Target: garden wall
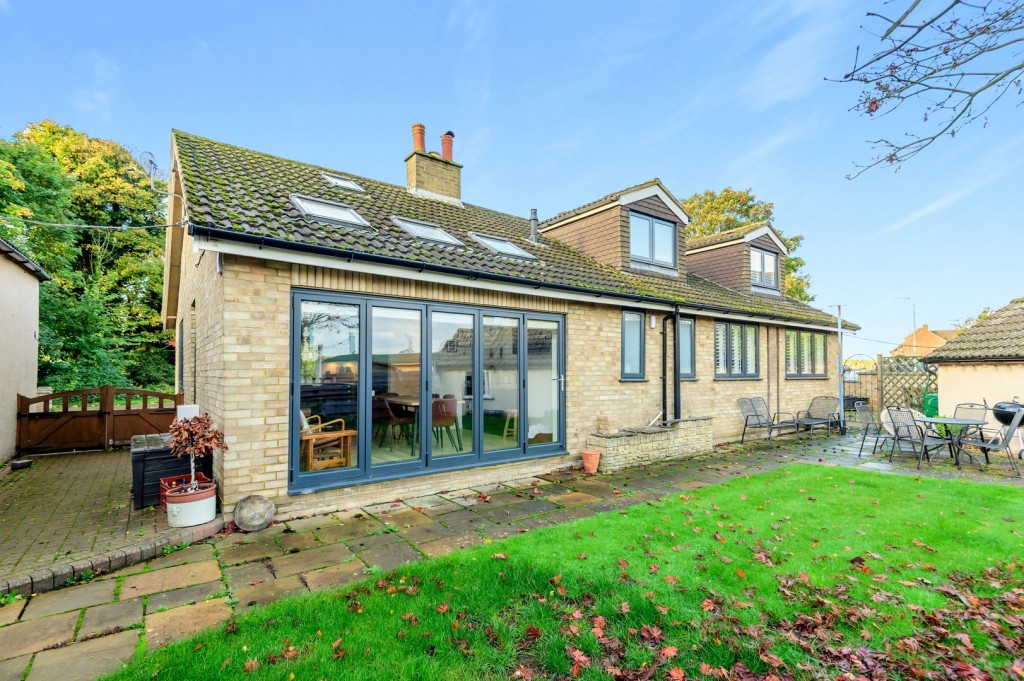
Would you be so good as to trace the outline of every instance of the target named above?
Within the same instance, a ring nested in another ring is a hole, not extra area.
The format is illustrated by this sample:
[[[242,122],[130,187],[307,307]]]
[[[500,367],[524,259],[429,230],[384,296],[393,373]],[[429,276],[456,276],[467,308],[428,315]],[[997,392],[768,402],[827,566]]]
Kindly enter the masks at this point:
[[[601,452],[599,471],[604,472],[615,472],[628,467],[686,458],[699,454],[711,452],[713,447],[712,417],[698,417],[686,419],[672,426],[625,429],[615,433],[594,433],[587,438],[587,447]]]

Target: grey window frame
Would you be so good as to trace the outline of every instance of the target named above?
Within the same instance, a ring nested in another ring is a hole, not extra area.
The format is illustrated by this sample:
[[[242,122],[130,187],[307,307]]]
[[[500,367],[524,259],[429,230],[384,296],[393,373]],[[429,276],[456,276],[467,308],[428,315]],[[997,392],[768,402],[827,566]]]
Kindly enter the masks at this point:
[[[371,229],[371,225],[354,207],[340,202],[297,193],[293,193],[289,197],[290,203],[301,212],[306,221],[343,226],[367,230]],[[312,206],[304,206],[303,202],[314,204],[318,203],[348,210],[356,217],[353,221],[319,214],[308,209]]]
[[[760,270],[757,274],[758,278],[755,281],[755,272],[751,268],[751,284],[755,287],[772,290],[780,290],[780,254],[751,246],[750,249],[751,256],[756,253],[761,256],[761,266]],[[773,284],[768,284],[764,283],[764,258],[769,256],[775,259],[775,280]]]
[[[691,380],[696,378],[696,359],[695,355],[696,337],[696,318],[691,316],[679,315],[678,322],[689,322],[690,351],[689,353],[691,372],[686,372],[682,370],[682,362],[679,363],[680,370],[677,376],[677,380]],[[682,334],[677,332],[676,345],[676,349],[677,357],[682,358]],[[681,328],[682,324],[677,323],[676,329]]]
[[[646,363],[645,350],[647,315],[645,310],[624,308],[622,311],[620,335],[620,381],[646,381]],[[635,315],[639,314],[641,318],[639,328],[639,373],[627,373],[625,352],[626,344],[626,315]]]
[[[469,236],[479,244],[495,254],[521,261],[536,260],[536,256],[518,245],[512,239],[486,234],[475,232],[470,232]],[[487,240],[505,243],[517,252],[510,253],[501,251],[493,245],[487,242]]]
[[[760,378],[759,352],[760,340],[760,325],[726,320],[715,320],[715,333],[720,324],[726,327],[726,342],[725,346],[726,356],[725,365],[727,369],[727,373],[719,373],[718,368],[717,356],[713,358],[716,379],[738,379],[747,380]],[[740,366],[746,365],[746,328],[755,328],[754,367],[754,373],[734,373],[732,369],[734,356],[732,345],[732,327],[742,327],[740,349],[741,355]],[[713,354],[715,352],[714,343],[712,343]]]
[[[813,378],[826,378],[828,374],[828,359],[827,334],[822,331],[814,331],[806,329],[785,329],[784,342],[784,363],[786,367],[786,379]],[[794,373],[789,371],[789,344],[788,340],[791,333],[796,334],[796,360],[795,364],[797,371]],[[814,367],[818,359],[815,355],[815,336],[823,337],[823,349],[824,355],[821,361],[822,373],[814,373]],[[807,372],[801,372],[800,368],[804,365],[803,360],[805,352],[801,341],[803,333],[810,333],[810,347],[806,349],[808,357],[806,366],[811,369]]]
[[[392,215],[391,219],[393,223],[414,238],[434,244],[452,247],[465,247],[463,242],[436,224],[420,220]],[[441,238],[430,237],[415,233],[415,227],[423,227],[435,230],[446,236],[449,240]]]
[[[676,223],[664,220],[636,211],[630,210],[628,215],[630,227],[630,261],[672,269],[677,269],[678,255],[678,232]],[[672,230],[672,241],[673,245],[671,262],[660,260],[654,258],[655,242],[655,222],[670,226]],[[633,253],[632,246],[632,223],[634,215],[649,221],[648,237],[650,246],[650,252],[646,257]]]
[[[322,172],[322,177],[333,187],[366,194],[366,190],[361,187],[355,180],[338,174]]]

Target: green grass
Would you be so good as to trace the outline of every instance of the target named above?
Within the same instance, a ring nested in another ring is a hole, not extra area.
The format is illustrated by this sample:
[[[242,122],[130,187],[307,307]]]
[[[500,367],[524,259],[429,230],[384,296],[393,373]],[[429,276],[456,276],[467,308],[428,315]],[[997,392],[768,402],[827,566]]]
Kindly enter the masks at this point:
[[[891,645],[888,673],[895,678],[908,662],[940,671],[952,656],[1006,677],[1013,660],[991,631],[978,631],[979,608],[1013,607],[987,598],[1024,584],[1021,566],[1011,563],[1024,553],[1024,523],[1020,488],[913,478],[820,466],[795,465],[776,472],[731,482],[489,544],[411,566],[349,588],[290,599],[239,617],[235,623],[144,656],[113,679],[179,678],[323,679],[505,679],[519,667],[538,678],[568,677],[573,672],[571,654],[587,659],[574,670],[584,679],[614,679],[606,667],[618,667],[625,678],[641,678],[651,664],[659,667],[650,678],[665,678],[676,665],[690,678],[711,678],[720,666],[737,672],[737,662],[762,675],[776,665],[796,678],[833,678],[840,673],[843,646],[868,646],[882,656]],[[679,649],[671,660],[658,657],[665,645]],[[601,632],[592,631],[597,616],[605,618]],[[948,637],[966,631],[967,643]],[[941,620],[949,635],[930,626]],[[940,660],[935,643],[946,645]]]

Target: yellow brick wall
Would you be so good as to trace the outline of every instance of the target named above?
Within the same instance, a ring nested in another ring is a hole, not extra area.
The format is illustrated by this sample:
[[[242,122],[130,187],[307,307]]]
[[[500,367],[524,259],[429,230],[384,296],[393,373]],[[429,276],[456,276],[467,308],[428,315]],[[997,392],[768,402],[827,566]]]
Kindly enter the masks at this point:
[[[414,152],[406,158],[407,172],[407,186],[411,189],[419,189],[433,193],[457,199],[461,199],[461,166],[457,164],[423,152]]]

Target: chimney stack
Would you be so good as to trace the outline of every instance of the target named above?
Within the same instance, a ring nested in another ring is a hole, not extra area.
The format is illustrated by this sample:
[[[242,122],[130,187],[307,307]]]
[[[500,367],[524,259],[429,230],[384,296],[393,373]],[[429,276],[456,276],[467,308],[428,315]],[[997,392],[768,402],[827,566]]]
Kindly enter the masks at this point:
[[[454,133],[449,131],[440,136],[442,150],[440,156],[435,152],[427,152],[425,148],[425,125],[418,123],[412,126],[414,149],[405,159],[407,170],[407,188],[413,194],[461,206],[461,170],[462,166],[452,160],[452,153]]]
[[[530,241],[536,244],[539,243],[537,209],[531,209],[530,224],[531,226]]]

